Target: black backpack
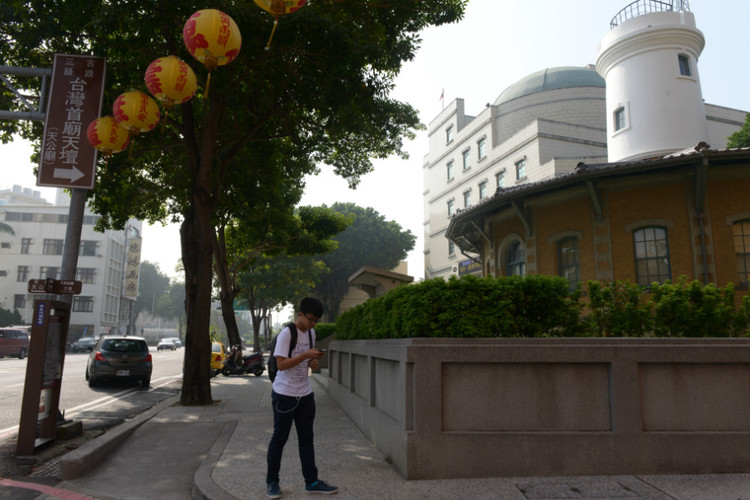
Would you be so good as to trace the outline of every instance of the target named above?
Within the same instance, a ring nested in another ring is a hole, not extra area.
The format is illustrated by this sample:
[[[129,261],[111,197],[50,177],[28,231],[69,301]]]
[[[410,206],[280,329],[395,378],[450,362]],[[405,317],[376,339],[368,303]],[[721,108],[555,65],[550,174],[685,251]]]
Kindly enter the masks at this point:
[[[274,356],[278,335],[276,335],[273,339],[270,345],[270,354],[267,366],[269,379],[273,382],[275,379],[278,369],[276,357]],[[295,323],[291,323],[287,325],[289,327],[291,336],[288,358],[291,358],[292,354],[297,342],[297,329]],[[310,338],[310,342],[312,347],[312,335],[310,330],[307,331]]]

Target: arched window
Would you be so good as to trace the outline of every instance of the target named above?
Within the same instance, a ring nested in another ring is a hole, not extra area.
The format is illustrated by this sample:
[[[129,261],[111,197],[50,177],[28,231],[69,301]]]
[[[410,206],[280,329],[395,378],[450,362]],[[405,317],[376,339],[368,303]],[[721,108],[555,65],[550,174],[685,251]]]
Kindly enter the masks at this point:
[[[667,231],[666,227],[650,226],[633,231],[633,235],[635,259],[636,280],[638,284],[647,286],[654,282],[663,282],[671,278],[671,270]]]
[[[507,254],[506,263],[506,276],[525,276],[525,251],[524,244],[520,241],[514,241],[510,246]]]
[[[736,221],[733,225],[734,246],[737,260],[738,284],[746,287],[750,281],[750,219]]]
[[[580,280],[579,238],[572,236],[561,239],[557,243],[558,265],[558,275],[564,277],[569,281],[571,287],[574,288]]]

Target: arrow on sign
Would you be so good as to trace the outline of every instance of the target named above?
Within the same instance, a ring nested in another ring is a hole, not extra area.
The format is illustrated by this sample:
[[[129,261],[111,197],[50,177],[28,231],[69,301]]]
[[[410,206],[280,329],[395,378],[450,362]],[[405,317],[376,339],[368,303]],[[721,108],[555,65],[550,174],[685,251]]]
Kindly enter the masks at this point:
[[[85,175],[82,172],[74,166],[70,169],[56,168],[55,167],[53,176],[54,178],[69,179],[71,184],[75,182]]]

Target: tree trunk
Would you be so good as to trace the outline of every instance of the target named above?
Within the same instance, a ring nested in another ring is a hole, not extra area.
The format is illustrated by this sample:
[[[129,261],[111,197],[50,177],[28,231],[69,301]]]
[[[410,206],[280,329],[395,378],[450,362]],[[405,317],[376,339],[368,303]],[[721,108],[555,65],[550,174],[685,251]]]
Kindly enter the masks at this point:
[[[222,315],[227,331],[230,346],[239,345],[241,350],[242,343],[234,311],[233,304],[235,295],[233,290],[232,283],[229,273],[226,255],[226,247],[224,239],[224,229],[221,227],[217,229],[218,233],[213,233],[212,239],[215,271],[220,285],[220,300]]]
[[[210,215],[208,209],[195,203],[188,217],[184,220],[180,231],[181,235],[183,262],[185,270],[186,302],[186,325],[183,379],[181,398],[181,405],[207,405],[212,403],[210,384],[210,353],[211,349],[209,333],[212,273],[212,256],[211,235],[205,230],[210,228]]]

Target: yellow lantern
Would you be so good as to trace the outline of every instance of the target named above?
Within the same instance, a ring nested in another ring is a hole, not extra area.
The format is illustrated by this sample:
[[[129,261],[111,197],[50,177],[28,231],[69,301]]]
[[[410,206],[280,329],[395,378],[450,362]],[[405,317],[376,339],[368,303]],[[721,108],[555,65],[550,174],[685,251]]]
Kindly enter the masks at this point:
[[[254,3],[266,11],[273,15],[275,19],[271,34],[267,43],[266,49],[268,50],[269,48],[279,20],[279,16],[294,12],[306,4],[307,0],[254,0]]]
[[[167,109],[176,104],[181,104],[191,100],[197,89],[197,80],[195,74],[188,64],[176,56],[171,55],[153,61],[148,67],[145,73],[145,84],[150,93],[162,102]]]
[[[192,14],[185,24],[183,30],[183,40],[186,47],[192,56],[203,64],[209,72],[206,87],[207,96],[211,72],[219,66],[228,64],[238,56],[241,46],[241,34],[234,20],[226,14],[215,9],[203,9]]]
[[[130,139],[130,135],[127,130],[120,126],[116,120],[111,116],[103,116],[92,121],[87,128],[87,139],[92,146],[103,153],[107,156],[120,152],[127,148]]]
[[[132,91],[121,94],[115,101],[113,107],[113,117],[118,124],[127,130],[131,135],[135,135],[141,132],[147,132],[155,128],[160,119],[160,111],[157,103],[145,93],[140,91]]]

